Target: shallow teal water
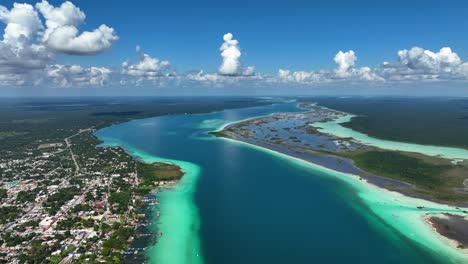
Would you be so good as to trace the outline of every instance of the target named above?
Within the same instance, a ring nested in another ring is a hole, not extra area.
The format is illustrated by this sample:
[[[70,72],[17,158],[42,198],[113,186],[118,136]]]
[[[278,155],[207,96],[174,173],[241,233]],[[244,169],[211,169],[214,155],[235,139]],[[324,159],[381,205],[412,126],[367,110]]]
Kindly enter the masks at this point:
[[[354,177],[316,166],[266,150],[233,141],[209,137],[206,133],[227,123],[252,117],[285,111],[301,111],[291,104],[231,110],[207,114],[167,116],[133,121],[97,131],[96,135],[110,145],[119,144],[133,155],[150,162],[162,159],[180,164],[188,174],[174,189],[162,195],[161,202],[165,208],[161,212],[159,228],[164,232],[161,241],[148,252],[151,263],[306,263],[317,262],[340,263],[347,262],[378,263],[423,263],[436,262],[443,263],[464,261],[463,253],[446,246],[447,242],[435,235],[422,219],[425,212],[437,213],[447,211],[459,213],[456,209],[406,197],[379,189]],[[415,206],[426,206],[426,210],[418,210]]]

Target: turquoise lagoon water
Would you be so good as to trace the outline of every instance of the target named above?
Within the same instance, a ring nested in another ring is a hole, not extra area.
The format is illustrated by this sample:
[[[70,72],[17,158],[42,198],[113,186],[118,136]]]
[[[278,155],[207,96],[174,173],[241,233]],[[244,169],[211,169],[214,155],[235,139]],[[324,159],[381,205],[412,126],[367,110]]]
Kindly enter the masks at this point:
[[[311,263],[316,262],[339,263],[347,262],[376,263],[459,263],[466,260],[463,252],[448,246],[449,242],[435,234],[423,219],[426,213],[450,212],[462,213],[457,209],[407,197],[375,187],[353,176],[340,173],[261,148],[229,140],[210,137],[207,133],[231,122],[277,112],[300,111],[293,103],[268,106],[230,110],[207,114],[165,116],[132,121],[100,130],[95,134],[109,145],[120,145],[133,155],[149,162],[164,161],[178,163],[187,173],[174,189],[163,192],[161,196],[161,216],[156,227],[164,234],[159,242],[148,251],[150,263]],[[416,209],[417,206],[425,206],[424,210]]]

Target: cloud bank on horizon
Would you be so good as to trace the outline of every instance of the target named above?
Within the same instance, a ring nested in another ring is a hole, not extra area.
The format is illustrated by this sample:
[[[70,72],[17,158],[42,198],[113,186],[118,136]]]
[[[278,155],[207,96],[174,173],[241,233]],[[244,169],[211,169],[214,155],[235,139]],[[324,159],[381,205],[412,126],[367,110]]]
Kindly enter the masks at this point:
[[[279,69],[277,75],[262,74],[255,71],[253,66],[243,67],[242,53],[239,43],[231,32],[224,34],[219,50],[221,63],[216,73],[206,73],[202,70],[186,73],[175,71],[168,60],[161,60],[141,51],[140,47],[135,48],[139,59],[135,62],[127,60],[117,67],[85,67],[78,65],[64,65],[56,63],[56,57],[61,54],[68,56],[94,56],[111,49],[120,38],[113,28],[103,24],[89,31],[80,30],[85,23],[86,14],[71,2],[67,1],[55,7],[45,0],[34,5],[15,3],[11,9],[0,5],[0,21],[6,24],[0,44],[0,86],[12,87],[53,85],[59,87],[143,86],[168,87],[184,85],[213,86],[219,87],[236,84],[265,85],[300,85],[305,87],[332,83],[379,84],[402,82],[464,81],[468,80],[468,62],[464,62],[450,47],[444,47],[436,52],[417,47],[398,51],[396,62],[384,62],[374,67],[357,67],[358,58],[354,50],[338,51],[333,59],[337,68],[307,71],[294,71],[287,69]]]

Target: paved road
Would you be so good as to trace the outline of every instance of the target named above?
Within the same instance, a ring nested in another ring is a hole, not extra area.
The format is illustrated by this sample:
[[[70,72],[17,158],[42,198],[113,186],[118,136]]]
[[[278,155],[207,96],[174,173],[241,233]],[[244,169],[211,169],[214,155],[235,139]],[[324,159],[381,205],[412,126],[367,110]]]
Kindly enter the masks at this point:
[[[74,137],[80,134],[88,131],[93,129],[94,127],[94,126],[83,130],[81,130],[75,134],[68,137],[63,140],[66,142],[67,148],[69,148],[71,155],[73,161],[75,166],[75,172],[79,174],[80,168],[77,161],[75,156],[71,147],[71,144],[69,140],[73,137]]]
[[[68,149],[69,148],[72,159],[75,165],[75,171],[77,174],[80,170],[80,168],[77,162],[74,154],[72,150],[71,145],[69,141],[69,138],[66,138],[65,141],[67,145]]]

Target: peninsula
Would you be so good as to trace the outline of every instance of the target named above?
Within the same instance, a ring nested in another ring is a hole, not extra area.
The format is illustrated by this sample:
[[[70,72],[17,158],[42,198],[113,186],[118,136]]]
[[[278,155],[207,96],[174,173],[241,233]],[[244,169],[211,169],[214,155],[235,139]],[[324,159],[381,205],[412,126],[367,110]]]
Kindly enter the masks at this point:
[[[389,146],[364,139],[351,133],[345,134],[339,124],[353,118],[349,114],[320,106],[313,103],[301,103],[297,106],[305,111],[297,113],[279,113],[230,124],[215,132],[210,133],[215,136],[227,138],[255,145],[278,152],[340,172],[353,175],[361,180],[391,191],[395,191],[407,196],[426,200],[438,203],[450,205],[456,208],[467,207],[468,191],[466,177],[468,173],[468,151],[462,149],[428,146],[397,142],[385,142]],[[460,248],[466,248],[467,235],[463,232],[456,232],[452,230],[462,230],[468,228],[468,222],[465,218],[467,211],[459,209],[463,216],[446,213],[427,213],[427,220],[440,234],[456,241],[456,246]],[[421,205],[416,209],[423,210],[425,206]]]

